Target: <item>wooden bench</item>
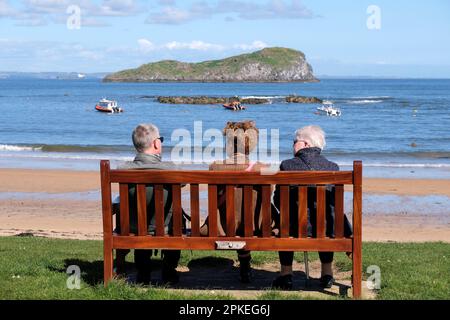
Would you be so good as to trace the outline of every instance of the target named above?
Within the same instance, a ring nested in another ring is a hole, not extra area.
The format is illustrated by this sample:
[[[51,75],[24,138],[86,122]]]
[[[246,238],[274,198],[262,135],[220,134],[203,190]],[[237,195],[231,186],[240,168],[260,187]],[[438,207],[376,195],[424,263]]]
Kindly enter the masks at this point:
[[[259,173],[242,172],[194,171],[169,171],[111,170],[109,161],[101,161],[101,185],[104,244],[104,282],[106,286],[113,276],[113,263],[114,249],[118,260],[123,259],[118,252],[129,249],[217,250],[228,244],[245,243],[244,249],[252,251],[291,251],[352,252],[353,268],[353,298],[361,298],[362,264],[362,162],[355,160],[353,171],[329,172],[282,172],[272,175],[263,175]],[[326,213],[325,195],[326,185],[335,185],[335,238],[327,238],[325,232],[326,223],[325,219]],[[317,186],[317,238],[308,237],[307,228],[307,188]],[[262,235],[257,237],[253,235],[252,191],[254,186],[260,186],[262,190],[263,217],[262,222]],[[298,237],[289,236],[289,190],[291,185],[298,186],[299,201],[298,212],[299,218]],[[244,194],[244,237],[235,236],[234,201],[235,185],[243,186]],[[344,238],[344,185],[353,185],[353,237]],[[271,236],[271,185],[280,185],[280,233],[278,237]],[[219,185],[226,186],[227,224],[224,228],[226,232],[226,237],[218,237],[217,214],[217,194]],[[163,192],[164,185],[171,186],[173,194],[173,235],[165,234]],[[200,237],[200,185],[207,185],[208,194],[209,236]],[[128,184],[137,185],[138,233],[130,234],[129,217]],[[154,185],[156,224],[156,231],[154,235],[149,235],[147,230],[146,185]],[[190,201],[191,231],[188,235],[183,233],[182,220],[182,194],[181,189],[183,185],[190,185]],[[114,233],[112,206],[112,184],[119,184],[120,199],[120,234]]]

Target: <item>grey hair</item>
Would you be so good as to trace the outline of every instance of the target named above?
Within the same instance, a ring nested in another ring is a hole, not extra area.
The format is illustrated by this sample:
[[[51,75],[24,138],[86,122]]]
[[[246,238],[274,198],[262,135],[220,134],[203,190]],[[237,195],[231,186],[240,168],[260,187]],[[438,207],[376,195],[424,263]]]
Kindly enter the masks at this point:
[[[316,147],[321,149],[322,150],[325,148],[326,144],[325,132],[323,131],[321,127],[317,126],[307,126],[297,130],[295,134],[296,136],[296,140],[303,140],[307,142],[312,147]]]
[[[159,130],[155,125],[151,124],[140,124],[134,129],[132,136],[133,143],[135,147],[138,152],[143,152],[150,147],[151,143],[153,143],[160,136]]]

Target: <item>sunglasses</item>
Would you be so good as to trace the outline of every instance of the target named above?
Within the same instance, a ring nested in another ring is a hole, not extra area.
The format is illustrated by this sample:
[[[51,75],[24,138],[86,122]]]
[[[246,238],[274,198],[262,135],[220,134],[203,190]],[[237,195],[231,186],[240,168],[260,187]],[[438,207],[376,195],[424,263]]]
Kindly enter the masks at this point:
[[[162,144],[164,141],[164,137],[160,137],[154,140],[160,140]]]

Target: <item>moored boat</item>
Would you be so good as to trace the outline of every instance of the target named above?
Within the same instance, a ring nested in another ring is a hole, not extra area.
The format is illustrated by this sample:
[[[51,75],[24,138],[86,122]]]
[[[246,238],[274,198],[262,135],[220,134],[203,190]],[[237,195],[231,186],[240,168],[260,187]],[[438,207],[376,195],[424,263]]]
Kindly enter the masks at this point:
[[[118,107],[118,105],[116,101],[112,100],[103,99],[99,101],[100,102],[96,105],[95,109],[100,112],[109,113],[121,113],[125,111],[120,107]]]
[[[317,114],[323,114],[332,117],[339,117],[343,114],[342,113],[340,109],[335,107],[333,103],[330,101],[324,101],[321,107],[317,108],[318,111]]]
[[[228,103],[230,104],[225,104],[222,106],[226,109],[236,111],[246,110],[246,107],[241,105],[240,103]]]

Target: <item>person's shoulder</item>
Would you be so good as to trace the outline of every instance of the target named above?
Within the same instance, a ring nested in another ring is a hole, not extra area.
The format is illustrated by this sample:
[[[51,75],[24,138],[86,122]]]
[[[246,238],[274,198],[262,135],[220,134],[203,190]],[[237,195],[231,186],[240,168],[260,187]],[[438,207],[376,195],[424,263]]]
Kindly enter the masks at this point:
[[[327,167],[328,166],[330,171],[340,171],[340,168],[338,164],[334,162],[327,159],[326,160],[328,163]]]
[[[280,170],[285,171],[293,170],[298,166],[297,161],[298,163],[297,158],[290,158],[292,159],[288,159],[281,162],[280,166]]]

